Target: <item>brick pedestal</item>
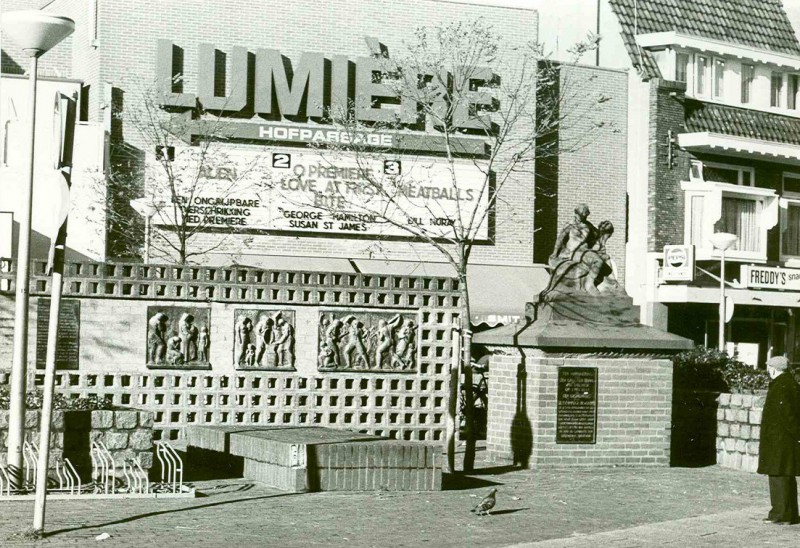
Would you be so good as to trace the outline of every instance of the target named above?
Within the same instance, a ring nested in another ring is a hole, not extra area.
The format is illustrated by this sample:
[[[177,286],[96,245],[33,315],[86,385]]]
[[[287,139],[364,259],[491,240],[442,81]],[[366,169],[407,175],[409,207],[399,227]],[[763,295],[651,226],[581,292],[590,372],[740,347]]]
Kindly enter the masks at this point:
[[[533,348],[489,347],[494,353],[490,362],[491,380],[489,394],[487,449],[494,459],[530,467],[614,465],[669,465],[672,377],[672,363],[668,358],[624,353],[603,355],[551,353]],[[598,368],[597,435],[595,444],[556,444],[557,408],[557,388],[559,368],[584,367]]]

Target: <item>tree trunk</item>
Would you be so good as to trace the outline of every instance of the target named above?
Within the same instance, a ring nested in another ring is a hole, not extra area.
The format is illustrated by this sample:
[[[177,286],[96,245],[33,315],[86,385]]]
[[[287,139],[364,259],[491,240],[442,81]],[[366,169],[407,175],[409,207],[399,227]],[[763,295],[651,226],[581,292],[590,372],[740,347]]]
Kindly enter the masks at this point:
[[[472,379],[471,354],[471,343],[472,339],[470,305],[467,284],[466,265],[463,265],[459,276],[462,299],[462,326],[463,387],[465,403],[464,408],[465,429],[464,433],[465,439],[465,451],[463,465],[463,473],[471,473],[474,469],[476,450],[476,438],[474,424],[474,397]]]

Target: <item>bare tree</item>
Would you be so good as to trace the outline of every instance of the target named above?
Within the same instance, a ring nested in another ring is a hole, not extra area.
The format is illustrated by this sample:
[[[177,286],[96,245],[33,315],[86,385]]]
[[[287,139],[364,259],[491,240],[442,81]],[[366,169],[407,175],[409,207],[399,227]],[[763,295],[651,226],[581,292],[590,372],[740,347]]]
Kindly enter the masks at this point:
[[[437,249],[452,267],[459,281],[463,344],[466,445],[464,472],[473,470],[475,453],[470,341],[471,302],[467,282],[469,261],[475,245],[487,241],[514,219],[512,215],[497,216],[498,210],[531,212],[532,204],[512,204],[503,190],[510,185],[534,185],[536,160],[569,152],[594,141],[609,124],[603,120],[606,98],[589,89],[571,90],[562,64],[548,63],[537,43],[504,48],[502,38],[483,22],[456,22],[433,28],[419,28],[401,52],[388,52],[384,45],[371,41],[376,69],[371,82],[380,86],[370,97],[357,97],[343,108],[329,110],[330,120],[344,136],[336,142],[317,145],[328,171],[325,184],[309,185],[313,192],[288,192],[282,197],[302,208],[315,208],[334,221],[360,223],[384,235],[402,235]],[[568,118],[597,121],[570,141],[551,138]],[[384,120],[363,123],[365,109],[380,107]],[[575,58],[595,47],[598,39],[592,36],[574,49]],[[447,448],[449,468],[454,470],[454,436],[448,432]],[[290,177],[310,179],[309,173],[295,172]],[[569,101],[578,94],[588,98],[578,103]]]
[[[221,112],[210,113],[199,108],[179,111],[166,105],[157,85],[129,92],[124,108],[118,100],[113,114],[111,163],[108,185],[108,223],[116,254],[143,254],[146,260],[153,257],[182,264],[222,247],[231,235],[237,235],[237,243],[244,247],[252,239],[242,235],[249,212],[262,189],[268,187],[268,174],[264,168],[260,149],[239,150],[229,142],[232,136],[231,123]],[[197,236],[209,232],[218,233],[217,238],[198,241]],[[125,139],[119,134],[126,131]]]

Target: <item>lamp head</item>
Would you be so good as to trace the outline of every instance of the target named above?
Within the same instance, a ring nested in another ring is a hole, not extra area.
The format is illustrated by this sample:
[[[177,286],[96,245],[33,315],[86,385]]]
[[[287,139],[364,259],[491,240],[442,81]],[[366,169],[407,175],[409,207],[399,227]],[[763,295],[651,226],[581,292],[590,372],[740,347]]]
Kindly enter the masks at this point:
[[[738,237],[734,234],[726,233],[722,232],[718,232],[713,234],[709,239],[715,249],[725,251],[729,249],[738,241]]]
[[[23,10],[6,12],[0,16],[0,27],[6,37],[25,52],[29,57],[38,57],[51,49],[74,31],[75,24],[72,19],[36,10]]]

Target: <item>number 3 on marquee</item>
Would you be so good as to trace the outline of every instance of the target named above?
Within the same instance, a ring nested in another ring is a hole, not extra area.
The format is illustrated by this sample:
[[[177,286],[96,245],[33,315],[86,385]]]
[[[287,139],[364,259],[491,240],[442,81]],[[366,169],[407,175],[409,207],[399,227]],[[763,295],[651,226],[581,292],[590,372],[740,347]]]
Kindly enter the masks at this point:
[[[384,174],[389,175],[401,175],[402,171],[401,161],[397,160],[384,160]]]
[[[285,153],[272,153],[272,168],[282,168],[287,169],[291,167],[291,154]]]

